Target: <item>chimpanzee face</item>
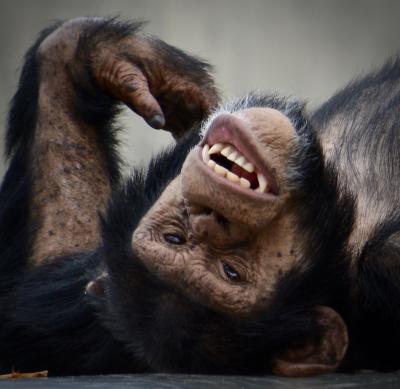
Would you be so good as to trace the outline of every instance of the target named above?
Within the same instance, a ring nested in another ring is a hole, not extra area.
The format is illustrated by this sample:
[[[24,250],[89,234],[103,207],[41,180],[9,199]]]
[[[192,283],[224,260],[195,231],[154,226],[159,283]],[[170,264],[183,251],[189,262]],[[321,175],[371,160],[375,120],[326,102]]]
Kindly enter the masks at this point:
[[[141,222],[133,235],[132,242],[133,249],[148,268],[162,279],[180,287],[192,298],[218,311],[234,315],[248,315],[268,306],[280,277],[295,265],[301,253],[301,235],[297,228],[295,193],[297,189],[295,180],[298,151],[304,145],[291,120],[284,114],[276,109],[260,107],[247,108],[215,114],[205,126],[205,135],[201,143],[190,152],[183,166],[181,174],[173,180]]]

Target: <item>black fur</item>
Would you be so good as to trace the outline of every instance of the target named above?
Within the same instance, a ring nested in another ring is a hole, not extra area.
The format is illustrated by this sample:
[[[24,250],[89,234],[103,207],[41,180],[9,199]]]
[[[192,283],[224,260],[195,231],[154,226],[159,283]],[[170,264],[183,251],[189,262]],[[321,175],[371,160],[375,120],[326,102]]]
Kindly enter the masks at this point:
[[[355,368],[373,368],[383,370],[391,370],[399,368],[397,354],[400,343],[398,328],[400,321],[400,312],[397,302],[400,296],[399,283],[399,237],[400,225],[398,180],[400,176],[400,133],[399,129],[400,117],[400,57],[389,60],[380,70],[356,80],[340,91],[314,113],[311,119],[321,138],[335,136],[336,144],[331,157],[332,163],[339,167],[338,179],[343,190],[367,204],[366,208],[370,219],[374,220],[374,226],[361,244],[360,252],[347,273],[349,288],[347,323],[350,331],[350,349],[348,353],[349,365]]]
[[[125,353],[124,349],[99,322],[94,308],[88,302],[84,292],[90,276],[89,270],[98,265],[98,256],[88,253],[79,256],[60,258],[55,262],[30,271],[20,277],[20,281],[14,292],[1,296],[2,318],[0,325],[0,337],[2,345],[0,352],[1,370],[38,371],[49,369],[52,375],[75,374],[121,373],[136,366],[133,358]]]
[[[28,267],[32,226],[27,225],[31,179],[28,158],[36,123],[39,79],[36,52],[40,44],[59,24],[44,31],[27,55],[18,90],[12,102],[7,133],[7,155],[12,159],[0,192],[0,370],[36,370],[49,369],[51,374],[84,374],[130,372],[173,372],[229,374],[262,374],[270,371],[272,356],[292,345],[319,335],[315,312],[316,305],[327,305],[339,312],[349,327],[351,343],[344,369],[365,368],[393,369],[400,367],[396,354],[400,342],[397,328],[400,320],[398,274],[400,216],[398,212],[399,146],[399,120],[400,60],[395,60],[378,72],[354,83],[336,95],[308,118],[303,103],[270,95],[253,94],[228,106],[230,111],[258,106],[275,108],[287,115],[294,125],[301,140],[291,157],[291,170],[287,180],[296,191],[299,232],[307,243],[305,252],[298,265],[280,279],[271,306],[252,320],[234,319],[213,311],[192,300],[179,289],[161,281],[143,265],[131,248],[132,233],[141,219],[180,170],[188,152],[201,139],[196,127],[175,146],[154,157],[147,169],[136,169],[125,183],[120,186],[119,163],[113,120],[118,110],[117,103],[94,85],[90,71],[90,50],[105,41],[117,42],[128,35],[137,33],[141,23],[121,23],[116,20],[99,20],[88,24],[79,41],[76,60],[87,65],[82,73],[70,68],[77,98],[71,110],[78,120],[95,125],[99,130],[98,140],[106,158],[114,190],[108,211],[102,221],[102,243],[98,250],[60,258],[36,268]],[[375,226],[353,266],[347,241],[354,226],[358,194],[355,188],[362,183],[361,192],[372,205],[387,205],[385,220]],[[171,59],[170,64],[195,77],[208,69],[207,65],[155,39],[159,54]],[[323,142],[336,119],[340,125],[339,146],[330,160],[323,155]],[[104,270],[109,273],[104,296],[85,295],[86,284]],[[366,173],[356,184],[350,179],[355,170],[354,161],[358,155],[369,156]],[[378,195],[372,189],[379,185]]]

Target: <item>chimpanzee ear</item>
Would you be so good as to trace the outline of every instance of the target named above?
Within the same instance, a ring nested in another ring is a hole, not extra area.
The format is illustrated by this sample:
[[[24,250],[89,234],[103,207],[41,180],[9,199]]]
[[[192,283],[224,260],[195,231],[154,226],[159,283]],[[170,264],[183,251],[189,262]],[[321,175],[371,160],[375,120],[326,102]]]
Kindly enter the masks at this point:
[[[104,271],[97,277],[93,280],[90,281],[86,286],[85,292],[90,296],[97,298],[103,298],[105,294],[105,285],[109,276],[107,272]]]
[[[330,308],[325,306],[318,306],[316,309],[318,324],[321,330],[318,339],[308,341],[299,346],[294,347],[276,356],[273,361],[273,373],[279,375],[291,377],[310,376],[332,372],[336,370],[344,359],[348,345],[348,334],[347,327],[342,318],[337,312]]]

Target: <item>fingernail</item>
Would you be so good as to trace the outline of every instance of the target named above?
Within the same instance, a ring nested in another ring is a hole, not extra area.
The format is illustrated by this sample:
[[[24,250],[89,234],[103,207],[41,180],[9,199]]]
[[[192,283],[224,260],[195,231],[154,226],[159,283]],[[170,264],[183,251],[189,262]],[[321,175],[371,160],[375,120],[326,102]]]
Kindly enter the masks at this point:
[[[150,126],[156,129],[162,129],[165,125],[165,119],[163,115],[159,114],[155,114],[148,122]]]

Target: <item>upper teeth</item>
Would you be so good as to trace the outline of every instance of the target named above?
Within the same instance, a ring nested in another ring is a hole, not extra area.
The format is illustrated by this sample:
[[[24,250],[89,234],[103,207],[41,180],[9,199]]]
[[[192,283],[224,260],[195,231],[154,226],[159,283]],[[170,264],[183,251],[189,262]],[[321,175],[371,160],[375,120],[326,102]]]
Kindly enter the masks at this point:
[[[219,153],[228,159],[241,167],[248,172],[251,173],[255,171],[254,165],[250,162],[235,148],[231,145],[220,143],[216,143],[210,147],[208,144],[204,144],[202,151],[202,158],[205,164],[209,166],[214,172],[221,176],[226,178],[230,181],[239,185],[244,188],[249,189],[251,185],[250,181],[243,177],[240,177],[214,161],[210,159],[210,155]],[[257,173],[257,175],[259,186],[256,190],[258,192],[267,192],[267,179],[261,173]]]
[[[242,155],[233,146],[220,143],[215,143],[208,151],[208,155],[219,153],[226,157],[228,159],[240,166],[247,171],[251,173],[254,171],[254,165],[246,160],[246,158]],[[206,145],[203,148],[207,146],[207,148],[210,146]]]

